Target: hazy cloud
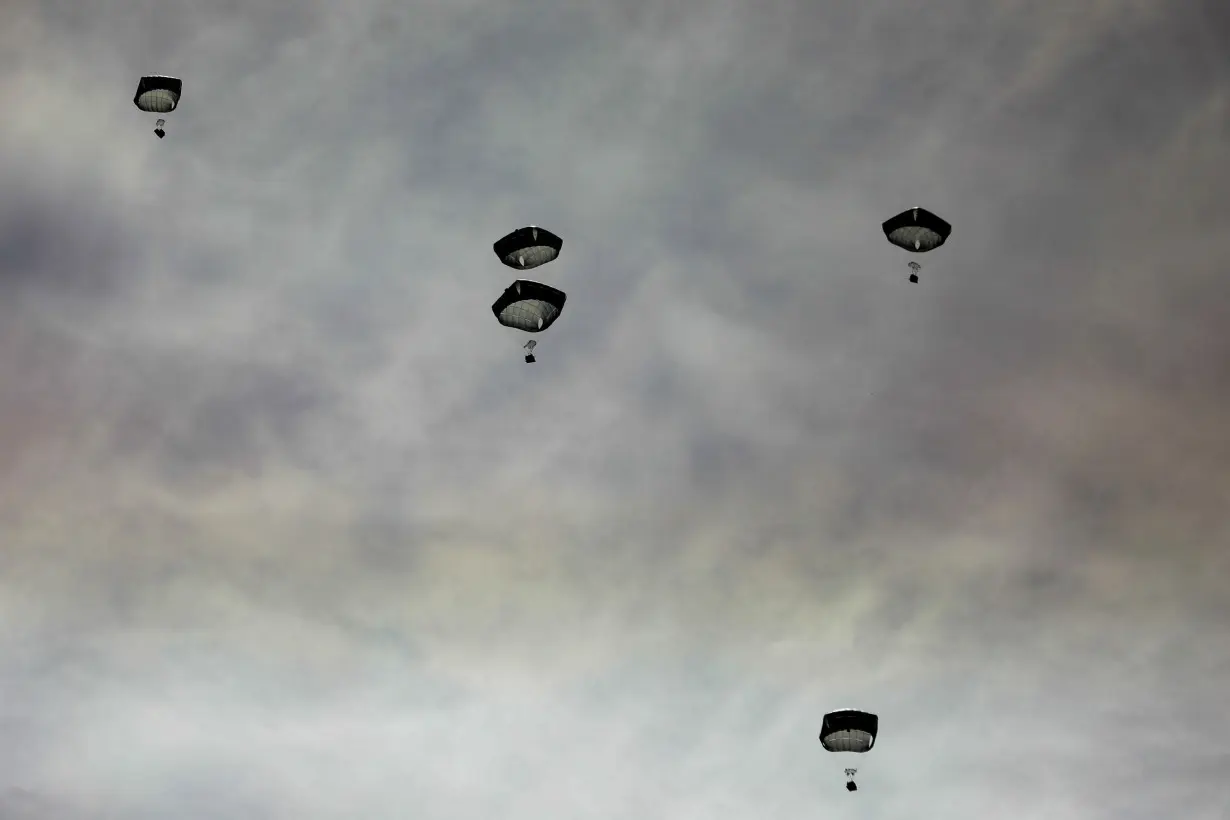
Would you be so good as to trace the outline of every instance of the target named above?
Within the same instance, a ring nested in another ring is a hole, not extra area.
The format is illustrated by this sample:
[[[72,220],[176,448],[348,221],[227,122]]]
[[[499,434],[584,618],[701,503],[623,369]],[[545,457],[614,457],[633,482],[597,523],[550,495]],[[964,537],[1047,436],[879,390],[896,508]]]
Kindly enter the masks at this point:
[[[0,817],[758,817],[843,812],[865,817],[1144,818],[1179,809],[1194,820],[1226,817],[1230,678],[1230,441],[1223,432],[1230,391],[1222,193],[1230,181],[1230,87],[1220,5],[1121,0],[1074,3],[963,0],[911,16],[890,2],[528,2],[502,10],[476,3],[141,4],[39,0],[0,14],[0,636]],[[515,275],[490,252],[496,237],[533,222],[564,236],[561,258],[536,273],[570,294],[532,369],[488,307]],[[823,711],[845,705],[880,712],[883,742],[858,763],[864,788],[852,796],[815,738]],[[917,202],[954,222],[952,242],[924,258],[921,285],[905,283],[905,255],[882,240],[880,221]],[[185,95],[160,142],[130,96],[144,73],[182,75]]]

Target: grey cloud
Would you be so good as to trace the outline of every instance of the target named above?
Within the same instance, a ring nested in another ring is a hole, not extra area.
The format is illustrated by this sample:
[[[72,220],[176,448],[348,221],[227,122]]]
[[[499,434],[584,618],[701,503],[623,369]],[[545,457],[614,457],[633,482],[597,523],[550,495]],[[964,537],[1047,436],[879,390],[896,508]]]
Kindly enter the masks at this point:
[[[66,300],[93,302],[119,297],[135,271],[144,264],[141,244],[132,225],[107,205],[106,193],[89,184],[66,179],[66,184],[40,185],[28,175],[11,171],[0,175],[0,182],[6,193],[4,208],[0,212],[0,287],[6,312],[11,316],[21,310],[37,313],[45,308],[34,300],[54,295]]]
[[[30,790],[15,788],[10,788],[0,795],[0,810],[4,817],[14,820],[39,820],[64,816],[67,807]]]
[[[338,817],[627,816],[629,810],[671,817],[858,811],[867,816],[1137,817],[1181,806],[1194,819],[1223,816],[1230,650],[1224,549],[1225,260],[1218,223],[1226,164],[1226,83],[1212,4],[1185,13],[1157,2],[965,3],[906,18],[893,3],[532,3],[506,10],[459,3],[304,5],[293,10],[180,4],[143,13],[119,0],[83,8],[46,2],[6,29],[5,203],[0,341],[0,593],[1,783],[12,806],[44,795],[62,816]],[[534,221],[565,236],[561,259],[535,274],[568,290],[569,306],[529,369],[487,307],[512,276],[489,249],[501,232]],[[841,762],[817,748],[821,712],[847,704],[879,710],[886,730],[855,797],[841,790]],[[957,229],[911,288],[878,222],[918,201],[951,218]],[[161,142],[129,101],[136,75],[163,70],[185,76],[185,99]]]

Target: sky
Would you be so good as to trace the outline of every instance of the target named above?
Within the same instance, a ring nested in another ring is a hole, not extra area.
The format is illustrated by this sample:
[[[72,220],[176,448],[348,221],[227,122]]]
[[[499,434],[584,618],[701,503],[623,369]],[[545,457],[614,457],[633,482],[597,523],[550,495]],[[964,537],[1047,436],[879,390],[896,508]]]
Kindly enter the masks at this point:
[[[350,0],[346,1],[15,0],[0,10],[0,721],[0,818],[545,820],[811,818],[995,820],[1222,820],[1230,815],[1230,333],[1225,198],[1230,172],[1230,11],[1213,0],[949,0],[910,12],[897,0]],[[489,306],[517,275],[492,254],[496,238],[533,223],[563,236],[561,257],[529,275],[567,291],[567,306],[526,367],[519,333],[496,323]],[[827,754],[816,739],[824,712],[848,706],[878,713],[882,735],[867,756]],[[954,224],[946,246],[916,258],[885,242],[880,222],[919,204]],[[184,96],[161,141],[131,99],[142,74],[182,76]],[[860,791],[846,793],[842,768],[858,766]]]

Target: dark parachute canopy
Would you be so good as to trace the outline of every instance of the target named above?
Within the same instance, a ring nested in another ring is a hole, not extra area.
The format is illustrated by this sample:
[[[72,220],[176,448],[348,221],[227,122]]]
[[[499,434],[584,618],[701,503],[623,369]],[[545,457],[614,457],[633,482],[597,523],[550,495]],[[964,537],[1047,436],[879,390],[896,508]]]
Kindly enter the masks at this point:
[[[542,283],[526,280],[517,280],[510,285],[491,307],[501,325],[533,333],[543,331],[550,327],[560,315],[566,300],[566,293]]]
[[[153,75],[141,78],[134,98],[134,104],[143,111],[154,113],[168,113],[176,110],[182,91],[182,80],[166,76]]]
[[[546,229],[535,226],[528,226],[512,232],[494,243],[493,248],[495,253],[504,264],[515,269],[531,269],[550,262],[557,258],[562,247],[562,238]]]
[[[142,111],[161,114],[170,113],[176,109],[182,93],[182,81],[177,78],[151,74],[140,79],[134,98],[134,104]],[[163,129],[165,119],[158,119],[155,128],[156,135],[162,138],[166,135]]]
[[[851,709],[832,711],[825,715],[819,737],[824,748],[830,752],[865,753],[874,747],[878,731],[878,715]],[[847,790],[852,792],[858,789],[853,777],[857,772],[857,768],[846,768]]]
[[[501,325],[533,333],[543,331],[550,327],[559,316],[566,300],[566,294],[558,289],[541,283],[528,280],[517,280],[510,285],[491,307]]]
[[[914,207],[891,218],[882,224],[882,228],[889,242],[910,252],[927,252],[943,245],[951,233],[952,227],[947,221],[921,207]]]
[[[878,731],[878,715],[856,710],[839,710],[824,715],[820,739],[825,749],[831,752],[845,752],[864,753],[873,748]]]

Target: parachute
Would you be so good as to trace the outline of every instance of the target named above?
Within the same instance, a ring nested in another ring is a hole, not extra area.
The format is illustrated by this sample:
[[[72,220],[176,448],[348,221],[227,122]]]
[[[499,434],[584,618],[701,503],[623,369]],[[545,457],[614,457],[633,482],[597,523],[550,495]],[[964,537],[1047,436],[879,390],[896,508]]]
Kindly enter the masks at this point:
[[[912,253],[925,253],[943,245],[951,234],[952,226],[942,218],[921,207],[913,207],[889,219],[882,224],[882,228],[889,242]],[[911,262],[910,282],[918,282],[918,270],[922,267],[916,262]]]
[[[152,113],[167,114],[177,109],[182,92],[182,80],[168,76],[152,75],[140,79],[133,101],[140,110]],[[157,119],[154,132],[160,139],[165,137],[165,119]]]
[[[492,305],[492,310],[501,325],[531,333],[537,333],[548,329],[556,320],[562,311],[566,300],[566,293],[542,283],[526,280],[515,280]],[[530,364],[536,361],[533,352],[534,346],[532,342],[524,347],[529,351],[524,360]]]
[[[832,711],[824,716],[820,738],[823,747],[830,752],[865,753],[873,748],[878,734],[878,715],[851,709]],[[846,768],[847,790],[852,792],[858,790],[854,778],[857,768]]]
[[[529,226],[512,232],[494,243],[493,250],[504,264],[515,269],[528,270],[548,263],[557,258],[562,247],[562,238],[546,229],[535,226]]]

